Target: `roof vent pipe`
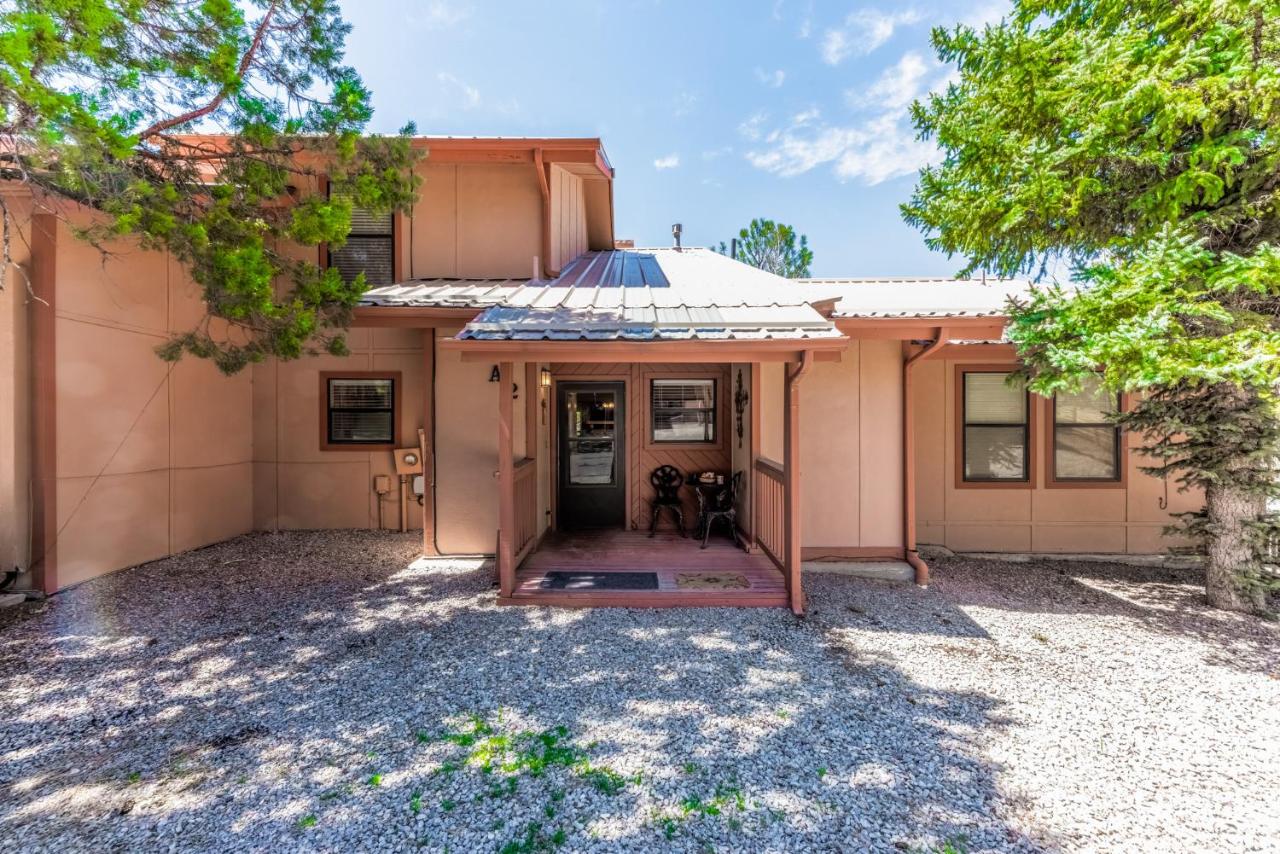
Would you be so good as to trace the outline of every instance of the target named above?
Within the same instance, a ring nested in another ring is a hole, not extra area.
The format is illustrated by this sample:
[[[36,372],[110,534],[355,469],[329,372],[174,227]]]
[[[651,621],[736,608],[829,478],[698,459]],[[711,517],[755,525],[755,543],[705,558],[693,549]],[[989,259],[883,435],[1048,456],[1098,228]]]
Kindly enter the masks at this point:
[[[682,224],[678,223],[672,224],[672,234],[675,248],[679,249],[681,246]]]

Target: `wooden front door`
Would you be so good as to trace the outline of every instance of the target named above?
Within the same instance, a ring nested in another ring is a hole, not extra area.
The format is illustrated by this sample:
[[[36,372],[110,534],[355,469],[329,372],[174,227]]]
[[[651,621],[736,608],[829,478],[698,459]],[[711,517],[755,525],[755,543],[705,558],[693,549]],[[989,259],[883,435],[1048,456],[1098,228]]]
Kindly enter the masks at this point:
[[[626,526],[625,450],[626,446],[625,385],[620,382],[569,382],[557,384],[558,437],[558,526],[563,530]]]

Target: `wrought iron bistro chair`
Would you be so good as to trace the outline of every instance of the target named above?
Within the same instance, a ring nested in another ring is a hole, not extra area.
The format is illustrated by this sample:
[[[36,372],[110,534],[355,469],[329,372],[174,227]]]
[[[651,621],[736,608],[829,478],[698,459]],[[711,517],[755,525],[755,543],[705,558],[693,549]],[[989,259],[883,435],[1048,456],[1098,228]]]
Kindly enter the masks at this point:
[[[702,511],[702,541],[701,548],[706,549],[713,523],[719,520],[727,522],[735,544],[740,546],[736,517],[736,503],[744,475],[740,470],[730,477],[722,489],[718,490],[709,497]]]
[[[652,515],[649,536],[654,537],[661,510],[665,508],[676,514],[677,529],[682,537],[686,536],[684,524],[683,506],[679,493],[684,477],[678,469],[670,465],[663,465],[651,471],[650,482],[656,494],[652,502]]]

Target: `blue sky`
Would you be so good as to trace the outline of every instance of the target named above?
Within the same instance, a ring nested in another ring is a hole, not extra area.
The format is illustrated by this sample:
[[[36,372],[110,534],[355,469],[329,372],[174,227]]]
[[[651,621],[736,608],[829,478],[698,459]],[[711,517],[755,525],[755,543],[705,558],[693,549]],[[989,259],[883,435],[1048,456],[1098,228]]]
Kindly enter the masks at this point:
[[[345,0],[344,15],[353,25],[347,56],[374,92],[374,130],[394,131],[412,118],[422,134],[600,136],[616,171],[617,235],[647,246],[669,244],[671,222],[683,222],[686,245],[708,245],[727,239],[756,215],[788,222],[807,235],[815,253],[814,276],[950,275],[962,262],[926,250],[921,235],[902,222],[897,205],[910,196],[917,167],[937,156],[933,146],[915,140],[906,109],[913,98],[944,84],[951,70],[937,63],[928,41],[932,25],[997,20],[1007,5],[1001,0],[957,0],[919,4],[776,0],[760,2],[678,2],[655,0],[536,2],[469,0]]]

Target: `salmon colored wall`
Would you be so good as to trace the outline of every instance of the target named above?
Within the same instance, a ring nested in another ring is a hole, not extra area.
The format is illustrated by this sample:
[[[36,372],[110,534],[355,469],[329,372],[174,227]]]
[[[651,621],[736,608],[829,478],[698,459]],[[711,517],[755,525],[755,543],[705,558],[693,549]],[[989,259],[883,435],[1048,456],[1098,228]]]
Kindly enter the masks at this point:
[[[587,249],[587,226],[586,203],[583,179],[561,167],[553,165],[550,169],[551,225],[551,268],[558,270]]]
[[[405,219],[410,277],[529,278],[533,269],[533,257],[541,253],[541,191],[534,166],[523,164],[431,164],[429,157],[420,168],[424,180],[413,216]]]
[[[121,244],[109,260],[60,225],[56,240],[57,296],[56,300],[57,514],[57,583],[61,588],[121,568],[221,540],[251,529],[252,483],[251,374],[226,378],[207,362],[188,358],[170,367],[153,352],[171,333],[191,328],[204,314],[198,288],[168,256]]]
[[[914,370],[917,460],[916,470],[918,542],[942,545],[957,551],[1126,553],[1137,554],[1160,553],[1170,545],[1160,532],[1171,520],[1168,513],[1195,510],[1202,503],[1198,494],[1179,494],[1173,484],[1168,487],[1169,509],[1161,510],[1158,503],[1165,495],[1164,483],[1137,470],[1144,458],[1135,450],[1140,444],[1140,436],[1127,435],[1127,488],[1045,488],[1043,429],[1032,430],[1033,489],[957,489],[955,485],[955,417],[956,397],[955,366],[967,360],[940,360],[919,363]],[[1049,414],[1048,400],[1032,396],[1042,425]]]
[[[397,391],[400,405],[399,446],[415,447],[423,420],[425,382],[421,330],[392,328],[355,328],[349,331],[350,356],[316,356],[285,362],[272,360],[253,367],[254,528],[262,530],[378,527],[378,498],[373,486],[376,475],[389,475],[393,492],[382,500],[383,528],[399,529],[399,485],[391,450],[321,450],[321,371],[399,371],[402,379]],[[422,508],[411,497],[408,518],[410,528],[421,528]]]
[[[30,270],[29,240],[11,239],[12,262],[4,279],[0,281],[0,508],[4,508],[0,515],[0,570],[6,571],[16,566],[27,569],[31,558],[30,549],[31,503],[28,487],[32,474],[31,440],[30,333],[28,316],[39,304],[28,300],[27,282],[21,270]],[[29,223],[30,201],[19,197],[5,197],[13,223]]]

